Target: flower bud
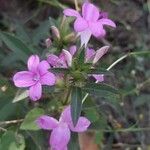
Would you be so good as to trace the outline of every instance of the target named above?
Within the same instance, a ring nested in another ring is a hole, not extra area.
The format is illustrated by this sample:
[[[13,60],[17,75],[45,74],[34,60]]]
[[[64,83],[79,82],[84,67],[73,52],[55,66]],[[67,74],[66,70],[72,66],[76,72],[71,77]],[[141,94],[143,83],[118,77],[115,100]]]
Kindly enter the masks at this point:
[[[46,47],[49,48],[51,46],[52,42],[50,38],[47,38],[45,41]]]
[[[54,38],[60,39],[60,33],[57,27],[53,26],[51,26],[52,36],[54,36]]]

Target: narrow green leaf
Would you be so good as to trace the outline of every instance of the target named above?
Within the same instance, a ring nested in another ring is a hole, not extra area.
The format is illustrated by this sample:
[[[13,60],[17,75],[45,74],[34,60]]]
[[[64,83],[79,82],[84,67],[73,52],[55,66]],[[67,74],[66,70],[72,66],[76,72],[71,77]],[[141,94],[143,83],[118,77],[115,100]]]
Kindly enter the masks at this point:
[[[95,142],[96,144],[100,144],[102,141],[104,137],[104,135],[102,131],[96,131],[95,136]]]
[[[65,68],[51,68],[50,71],[56,73],[68,73],[69,71],[69,69]]]
[[[13,51],[20,60],[26,61],[28,57],[32,52],[32,50],[23,43],[20,39],[15,36],[5,32],[0,32],[0,37],[3,41],[8,47],[9,49]]]
[[[84,90],[89,93],[92,94],[93,94],[104,97],[107,96],[114,94],[117,95],[115,94],[119,94],[118,90],[111,86],[106,84],[102,84],[92,83],[88,83],[83,87],[83,91]]]
[[[50,24],[49,20],[44,20],[46,21],[41,22],[39,26],[33,31],[32,35],[33,43],[34,45],[38,45],[40,41],[41,40],[47,38],[49,35]]]
[[[74,126],[75,126],[80,116],[82,107],[82,93],[81,88],[77,87],[73,87],[72,89],[71,96],[71,113],[72,119]]]
[[[18,91],[14,99],[13,98],[13,103],[19,102],[19,101],[23,100],[28,97],[28,90],[25,90],[21,91],[23,90],[18,90]]]
[[[77,57],[78,62],[80,62],[80,64],[83,64],[85,60],[85,49],[86,48],[82,47],[78,50],[79,52],[77,53],[79,53]]]
[[[96,68],[94,69],[90,69],[89,72],[91,74],[100,74],[109,75],[113,75],[113,73],[109,71],[105,70],[107,69],[104,69],[100,68],[102,69]]]
[[[29,112],[28,113],[25,118],[23,122],[20,127],[20,129],[25,130],[38,130],[39,129],[37,125],[36,126],[36,122],[35,122],[38,117],[44,114],[44,110],[40,108],[35,108],[33,109]]]

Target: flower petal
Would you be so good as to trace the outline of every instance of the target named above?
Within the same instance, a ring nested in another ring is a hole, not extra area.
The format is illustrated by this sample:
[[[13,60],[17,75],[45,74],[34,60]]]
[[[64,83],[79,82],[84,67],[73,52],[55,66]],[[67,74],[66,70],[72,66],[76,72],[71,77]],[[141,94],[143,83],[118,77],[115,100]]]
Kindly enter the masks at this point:
[[[40,61],[38,55],[34,55],[30,56],[27,63],[28,67],[29,70],[33,72],[35,72],[38,66]]]
[[[65,16],[69,16],[78,17],[80,16],[79,12],[73,9],[65,9],[63,12]]]
[[[51,54],[49,55],[47,60],[50,65],[54,67],[55,66],[57,66],[57,63],[59,59],[58,56],[54,55],[55,54]]]
[[[93,64],[97,63],[100,58],[108,51],[109,47],[110,46],[103,46],[103,47],[96,51],[96,52],[95,56],[93,60]]]
[[[99,75],[98,74],[94,74],[93,76],[96,80],[98,82],[103,82],[104,80],[104,75],[103,74]]]
[[[45,115],[41,116],[36,120],[37,125],[41,128],[46,130],[50,130],[56,128],[58,126],[58,122],[55,118]]]
[[[51,86],[55,84],[56,80],[56,78],[54,74],[50,72],[45,73],[42,77],[41,76],[40,83],[43,85],[47,85]]]
[[[68,66],[67,67],[66,57],[63,51],[62,52],[59,56],[58,65],[57,67],[63,68],[67,68]]]
[[[79,33],[79,34],[81,38],[81,48],[84,44],[85,46],[86,47],[89,41],[92,34],[92,32],[88,29],[86,30]]]
[[[64,150],[66,148],[68,143],[69,143],[70,137],[70,131],[67,124],[65,123],[60,123],[59,126],[54,129],[53,130],[50,137],[50,141],[49,142],[52,148],[58,150]]]
[[[34,85],[30,87],[29,91],[29,95],[31,99],[31,100],[36,101],[40,99],[42,95],[42,87],[40,83],[39,82]]]
[[[71,112],[70,108],[71,110],[70,106],[70,105],[66,107],[61,114],[59,121],[62,122],[67,122],[65,123],[70,124],[71,121],[72,123]]]
[[[75,132],[82,132],[86,131],[88,127],[89,127],[91,123],[88,119],[84,117],[80,117],[78,121],[76,126],[74,128],[73,124],[70,124],[69,126],[70,130],[74,131]]]
[[[13,79],[15,86],[20,87],[28,87],[34,85],[35,83],[33,80],[33,75],[35,75],[31,72],[27,71],[23,71],[16,73],[13,78]]]
[[[94,49],[88,48],[87,47],[85,54],[85,62],[88,62],[92,61],[93,58],[95,54],[96,53]]]
[[[65,108],[61,115],[59,122],[64,122],[68,124],[69,128],[73,131],[78,132],[82,132],[86,130],[89,126],[90,125],[90,121],[84,117],[80,117],[76,126],[77,127],[74,127],[71,116],[71,111],[70,104],[69,106]]]
[[[40,62],[38,66],[38,70],[41,76],[48,72],[48,69],[50,69],[50,66],[48,62],[44,60]]]
[[[63,52],[65,55],[66,61],[69,67],[72,65],[72,56],[69,51],[68,51],[64,49],[63,48]]]
[[[69,49],[69,51],[72,56],[76,53],[77,49],[78,48],[74,45],[72,45]]]
[[[105,35],[106,34],[104,29],[103,28],[102,24],[99,22],[95,22],[97,23],[90,23],[90,29],[93,35],[98,38],[100,37],[104,37]]]
[[[82,19],[84,18],[79,17],[79,19],[78,17],[74,23],[74,28],[76,32],[80,32],[84,30],[88,27],[88,25],[86,21],[87,20]]]
[[[101,18],[98,22],[102,24],[102,25],[106,25],[116,28],[116,24],[110,19],[103,18],[102,20]]]
[[[85,2],[82,7],[82,12],[83,18],[84,18],[88,21],[97,21],[99,17],[99,9],[94,5],[90,3],[86,2]]]

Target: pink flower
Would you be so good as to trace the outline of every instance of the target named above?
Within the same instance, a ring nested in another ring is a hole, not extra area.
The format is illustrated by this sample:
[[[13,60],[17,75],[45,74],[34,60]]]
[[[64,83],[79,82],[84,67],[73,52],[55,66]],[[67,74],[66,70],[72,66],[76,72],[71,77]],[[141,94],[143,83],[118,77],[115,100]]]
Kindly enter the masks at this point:
[[[61,54],[58,56],[57,56],[53,54],[51,54],[49,55],[47,60],[49,64],[53,67],[60,68],[67,68],[71,66],[72,64],[72,58],[76,52],[77,49],[76,46],[72,45],[74,46],[72,46],[68,49],[70,50],[68,51],[64,49],[63,49]]]
[[[61,54],[58,56],[57,56],[53,54],[51,54],[49,55],[47,60],[52,67],[61,68],[67,68],[72,66],[72,61],[73,57],[77,50],[76,46],[72,46],[69,50],[69,51],[63,49]],[[110,46],[104,46],[99,49],[100,50],[95,51],[94,49],[87,48],[85,52],[85,63],[90,63],[91,63],[91,61],[94,66],[104,54],[108,51],[109,47]],[[95,81],[100,82],[104,81],[104,75],[102,74],[94,74],[92,76],[97,80]],[[59,76],[56,77],[60,78],[60,74]]]
[[[85,62],[92,62],[93,64],[93,65],[97,63],[102,56],[106,53],[107,53],[107,52],[109,48],[109,46],[104,46],[102,47],[98,50],[96,51],[92,49],[88,48],[87,49],[85,55]],[[95,75],[91,75],[96,79],[97,82],[101,82],[104,81],[104,75],[102,74],[93,74]]]
[[[58,122],[55,118],[48,116],[44,115],[38,118],[36,122],[39,127],[46,130],[52,130],[50,138],[49,143],[52,149],[53,150],[67,150],[67,144],[69,143],[70,137],[70,130],[74,132],[82,132],[86,131],[90,124],[90,121],[84,117],[80,117],[78,121],[76,126],[74,128],[73,123],[71,117],[70,105],[66,108],[65,108],[60,117],[59,121]]]
[[[64,15],[74,17],[76,17],[76,19],[74,23],[74,28],[76,32],[78,32],[81,37],[81,46],[85,44],[85,46],[86,46],[91,36],[92,35],[98,38],[105,36],[106,33],[104,27],[102,26],[107,25],[115,28],[116,26],[116,24],[111,20],[107,18],[107,14],[102,12],[103,13],[99,12],[99,9],[94,5],[88,2],[85,2],[82,7],[82,15],[79,14],[79,12],[73,9],[65,9],[64,11]]]
[[[20,87],[29,87],[29,98],[30,96],[31,100],[36,101],[40,99],[42,94],[42,85],[46,85],[51,86],[55,84],[55,75],[47,70],[50,68],[50,67],[48,63],[44,60],[40,62],[39,57],[37,55],[34,55],[30,56],[27,63],[28,69],[28,71],[23,71],[19,72],[14,75],[13,79],[15,86]]]

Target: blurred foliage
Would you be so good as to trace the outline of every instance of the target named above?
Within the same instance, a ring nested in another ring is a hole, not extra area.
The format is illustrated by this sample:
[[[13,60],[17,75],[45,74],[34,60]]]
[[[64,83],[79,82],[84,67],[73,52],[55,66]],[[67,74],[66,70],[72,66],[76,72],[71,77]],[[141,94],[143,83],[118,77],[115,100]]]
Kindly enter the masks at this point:
[[[85,92],[90,92],[90,96],[86,100],[82,108],[82,114],[88,118],[92,123],[90,130],[96,132],[95,137],[95,142],[105,149],[113,149],[115,144],[122,143],[123,147],[131,149],[140,147],[143,149],[148,149],[150,144],[149,137],[150,139],[150,72],[149,68],[150,48],[150,41],[148,32],[150,28],[150,23],[149,19],[150,15],[149,2],[140,0],[132,1],[115,0],[107,1],[100,0],[95,2],[105,10],[109,11],[111,17],[116,21],[118,28],[100,41],[93,39],[90,46],[94,45],[96,50],[104,44],[112,46],[111,52],[101,60],[100,65],[102,68],[106,68],[116,60],[122,56],[130,54],[112,69],[114,75],[106,77],[106,82],[119,89],[119,96],[111,93],[113,89],[107,86],[99,87],[95,91],[92,84],[85,87]],[[35,119],[41,114],[48,114],[57,118],[62,110],[62,96],[63,92],[61,91],[60,95],[56,97],[57,91],[53,92],[53,89],[45,89],[45,93],[43,99],[37,103],[32,103],[26,95],[26,91],[15,88],[12,82],[12,77],[14,73],[25,68],[27,59],[32,54],[37,54],[43,58],[49,53],[59,53],[62,48],[66,48],[74,43],[75,35],[71,33],[71,28],[69,27],[71,20],[65,22],[60,10],[70,6],[74,7],[74,1],[46,0],[39,0],[36,2],[31,0],[25,1],[21,4],[17,0],[13,0],[14,7],[8,6],[9,0],[0,3],[0,7],[3,7],[0,17],[0,69],[1,67],[0,76],[0,150],[14,150],[33,149],[46,150],[48,146],[47,142],[49,138],[49,134],[39,130],[35,125]],[[61,37],[59,40],[55,38],[53,39],[50,29],[52,25],[58,27]],[[71,150],[79,148],[76,143],[78,144],[77,135],[72,134],[72,139],[69,145]],[[45,46],[45,39],[49,37],[52,38],[53,44],[49,49]],[[74,108],[78,108],[79,114],[74,118],[78,118],[81,109],[79,103],[75,103]],[[103,88],[107,88],[107,93],[103,93]],[[19,13],[14,10],[20,10]]]

